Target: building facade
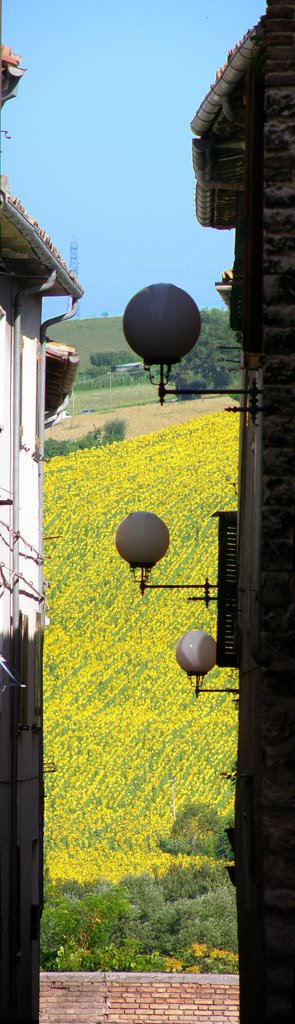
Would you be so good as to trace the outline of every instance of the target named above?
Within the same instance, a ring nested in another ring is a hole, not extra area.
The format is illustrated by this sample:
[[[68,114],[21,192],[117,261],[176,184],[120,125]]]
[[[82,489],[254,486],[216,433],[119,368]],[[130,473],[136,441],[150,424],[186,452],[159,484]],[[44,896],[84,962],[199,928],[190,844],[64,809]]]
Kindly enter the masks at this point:
[[[61,259],[48,238],[15,197],[10,197],[7,179],[1,180],[0,245],[0,462],[0,771],[0,1020],[39,1021],[39,925],[42,906],[43,771],[42,754],[42,652],[44,617],[44,586],[42,566],[42,530],[46,349],[46,323],[42,325],[42,296],[62,295],[72,300],[72,314],[83,292],[77,280]]]
[[[196,214],[202,225],[220,228],[235,227],[236,243],[234,267],[217,286],[230,305],[232,326],[241,336],[242,381],[247,389],[255,377],[260,392],[255,423],[247,410],[241,411],[237,618],[237,640],[240,670],[240,712],[236,800],[235,855],[240,963],[240,1019],[243,1024],[291,1024],[295,1019],[294,980],[295,952],[295,829],[295,628],[294,489],[295,317],[294,310],[295,210],[294,161],[295,127],[294,1],[269,0],[264,18],[231,52],[193,120],[193,157],[196,179]]]

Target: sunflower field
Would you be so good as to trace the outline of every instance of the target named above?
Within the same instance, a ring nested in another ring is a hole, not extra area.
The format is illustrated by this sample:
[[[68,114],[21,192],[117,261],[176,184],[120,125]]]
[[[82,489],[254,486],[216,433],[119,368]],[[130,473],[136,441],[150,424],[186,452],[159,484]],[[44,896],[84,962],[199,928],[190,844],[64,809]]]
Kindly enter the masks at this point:
[[[153,569],[152,583],[202,583],[207,575],[211,583],[216,583],[218,520],[211,517],[215,511],[236,509],[238,430],[236,418],[224,412],[207,415],[151,434],[54,459],[46,466],[44,535],[47,604],[44,661],[44,705],[45,761],[56,764],[56,771],[46,774],[45,833],[47,865],[51,879],[76,879],[80,884],[102,877],[116,883],[127,874],[166,870],[172,856],[159,849],[159,840],[172,832],[172,779],[176,812],[191,801],[212,805],[222,816],[233,812],[233,789],[226,777],[236,758],[237,710],[233,698],[225,694],[200,695],[198,701],[186,675],[177,664],[174,650],[180,636],[192,628],[202,628],[216,636],[216,604],[188,603],[188,591],[151,590],[142,597],[126,563],[119,558],[114,543],[115,528],[130,511],[151,511],[163,518],[170,531],[170,546],[164,559]],[[206,678],[206,686],[237,686],[235,670],[214,668]]]

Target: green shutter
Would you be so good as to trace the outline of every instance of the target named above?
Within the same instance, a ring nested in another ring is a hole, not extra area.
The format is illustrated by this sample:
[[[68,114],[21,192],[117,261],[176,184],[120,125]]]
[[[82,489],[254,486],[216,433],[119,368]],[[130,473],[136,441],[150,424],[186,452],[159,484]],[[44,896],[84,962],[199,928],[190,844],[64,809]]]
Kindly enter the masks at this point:
[[[236,221],[235,244],[235,254],[233,270],[233,279],[231,292],[230,313],[230,328],[236,332],[242,332],[242,314],[243,292],[243,270],[245,254],[245,230],[244,207],[244,195],[239,191],[236,198]]]
[[[236,667],[238,663],[237,656],[237,512],[232,512],[218,512],[219,522],[218,582],[217,619],[217,666]]]

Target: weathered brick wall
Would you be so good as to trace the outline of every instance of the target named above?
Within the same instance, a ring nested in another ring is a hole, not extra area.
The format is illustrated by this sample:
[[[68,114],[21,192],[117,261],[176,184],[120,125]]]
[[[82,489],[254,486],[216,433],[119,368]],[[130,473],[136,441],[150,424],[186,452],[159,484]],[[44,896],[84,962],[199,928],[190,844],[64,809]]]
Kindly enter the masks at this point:
[[[234,1024],[238,1023],[238,977],[234,975],[145,974],[123,973],[64,973],[41,973],[40,982],[40,1024],[64,1024],[69,1021],[75,1024],[169,1024]]]

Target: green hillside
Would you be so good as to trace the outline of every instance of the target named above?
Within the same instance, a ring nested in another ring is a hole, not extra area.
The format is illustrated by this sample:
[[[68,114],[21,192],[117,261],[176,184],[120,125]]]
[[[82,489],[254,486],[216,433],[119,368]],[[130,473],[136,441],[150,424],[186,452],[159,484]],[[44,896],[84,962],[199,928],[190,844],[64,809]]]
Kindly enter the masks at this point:
[[[188,582],[217,581],[217,527],[212,515],[216,510],[235,508],[236,499],[238,426],[235,418],[221,412],[103,448],[54,459],[46,466],[45,574],[49,584],[47,611],[50,620],[45,639],[45,761],[56,763],[56,772],[46,775],[45,830],[48,868],[52,878],[75,878],[83,883],[101,876],[117,881],[129,872],[165,871],[172,857],[163,851],[163,840],[171,834],[171,780],[173,776],[176,812],[192,801],[212,806],[222,815],[233,814],[233,789],[225,774],[229,772],[236,757],[237,709],[233,698],[225,694],[201,695],[197,701],[190,683],[175,661],[175,646],[180,636],[193,626],[215,633],[216,605],[188,604],[186,591],[150,591],[142,599],[127,567],[114,550],[114,532],[121,519],[132,510],[145,509],[155,512],[167,522],[171,539],[169,553],[154,571],[154,582]],[[206,681],[213,686],[236,686],[236,672],[214,668]]]
[[[228,363],[224,363],[224,353],[222,346],[231,346],[231,357],[236,358],[237,345],[236,336],[230,329],[228,312],[223,309],[201,309],[202,328],[198,343],[187,357],[181,362],[181,374],[189,375],[190,387],[196,376],[198,386],[206,380],[207,387],[227,386],[227,381],[232,384],[234,379],[228,372]],[[107,355],[118,353],[121,362],[123,353],[126,353],[126,362],[134,361],[137,357],[128,346],[123,333],[122,317],[103,317],[82,320],[74,319],[52,326],[48,331],[48,335],[51,339],[77,347],[80,357],[79,373],[90,370],[90,356],[95,353]],[[213,381],[211,379],[213,367],[215,367]],[[229,356],[228,349],[225,356]]]
[[[48,331],[48,336],[52,339],[77,348],[80,356],[80,372],[88,369],[90,364],[90,355],[95,352],[107,353],[118,352],[126,349],[126,362],[131,361],[132,357],[123,333],[122,324],[122,317],[108,317],[94,318],[86,319],[75,319],[52,326]]]

